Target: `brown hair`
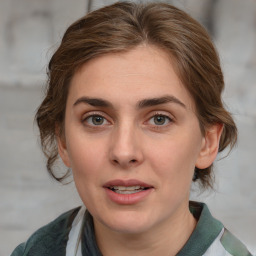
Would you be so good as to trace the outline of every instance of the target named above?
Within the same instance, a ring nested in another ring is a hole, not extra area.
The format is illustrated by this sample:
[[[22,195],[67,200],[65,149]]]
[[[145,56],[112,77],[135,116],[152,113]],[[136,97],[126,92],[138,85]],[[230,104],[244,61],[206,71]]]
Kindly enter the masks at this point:
[[[236,126],[231,116],[224,108],[221,98],[221,94],[224,88],[223,76],[218,56],[210,38],[204,28],[196,21],[187,14],[171,5],[163,3],[140,4],[125,2],[121,2],[105,7],[88,14],[77,21],[68,28],[59,47],[51,58],[48,69],[48,85],[46,95],[36,114],[37,123],[39,127],[42,148],[47,158],[47,169],[53,177],[60,181],[67,176],[57,177],[53,171],[53,166],[58,157],[56,137],[63,134],[66,103],[70,81],[75,72],[88,60],[107,53],[126,51],[143,43],[154,45],[162,49],[172,57],[178,76],[195,101],[198,118],[203,133],[206,126],[215,123],[220,123],[224,126],[219,147],[219,152],[224,150],[228,146],[233,147],[237,139],[237,131]],[[203,187],[212,187],[212,165],[204,170],[194,169]],[[59,134],[56,134],[56,126],[60,127]]]

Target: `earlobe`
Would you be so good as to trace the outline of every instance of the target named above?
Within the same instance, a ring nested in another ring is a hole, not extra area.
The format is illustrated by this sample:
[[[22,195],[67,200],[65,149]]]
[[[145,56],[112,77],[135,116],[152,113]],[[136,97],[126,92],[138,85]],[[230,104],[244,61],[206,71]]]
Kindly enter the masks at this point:
[[[58,150],[60,156],[65,165],[69,168],[71,167],[68,153],[66,143],[65,138],[64,138],[61,136],[57,136],[57,140]]]
[[[208,128],[206,128],[205,135],[202,141],[202,146],[196,163],[196,167],[200,169],[204,169],[208,167],[212,164],[216,157],[218,153],[220,139],[223,129],[223,124],[218,123],[213,125],[212,125]]]

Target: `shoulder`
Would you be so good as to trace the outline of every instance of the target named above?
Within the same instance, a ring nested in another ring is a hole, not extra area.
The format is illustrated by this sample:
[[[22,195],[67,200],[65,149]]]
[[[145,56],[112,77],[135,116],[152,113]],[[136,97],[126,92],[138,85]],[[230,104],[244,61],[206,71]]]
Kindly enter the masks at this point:
[[[51,256],[52,255],[56,256],[61,255],[65,255],[66,246],[68,239],[69,232],[73,221],[80,208],[78,207],[62,214],[56,219],[45,226],[39,229],[29,238],[27,242],[20,245],[15,249],[11,256],[36,256],[47,255]]]
[[[252,256],[252,255],[248,250],[244,244],[237,238],[225,228],[223,228],[219,235],[211,245],[203,256],[223,255],[224,256]]]
[[[221,235],[220,241],[222,245],[225,249],[228,252],[233,256],[252,256],[252,254],[248,251],[246,247],[242,242],[226,229],[225,228],[222,237]]]
[[[182,256],[188,255],[219,256],[253,256],[247,249],[245,245],[227,230],[221,222],[213,217],[210,212],[206,204],[197,202],[190,202],[190,210],[194,217],[198,220],[197,225],[186,244],[183,248],[178,255]]]

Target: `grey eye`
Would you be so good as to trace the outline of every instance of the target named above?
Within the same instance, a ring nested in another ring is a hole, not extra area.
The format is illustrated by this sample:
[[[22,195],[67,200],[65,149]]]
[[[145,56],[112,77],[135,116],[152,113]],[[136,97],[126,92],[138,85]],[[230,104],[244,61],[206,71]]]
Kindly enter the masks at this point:
[[[159,116],[155,116],[154,119],[154,123],[157,125],[161,125],[165,124],[167,118],[164,116],[163,116],[157,115]]]
[[[149,121],[150,124],[153,125],[161,126],[166,125],[170,122],[172,121],[170,117],[163,115],[156,115],[152,117]]]
[[[92,116],[91,116],[87,118],[86,117],[86,122],[91,125],[97,126],[105,124],[106,120],[104,117],[98,115],[94,115]]]
[[[99,125],[103,124],[104,120],[104,118],[100,116],[96,116],[92,117],[92,120],[93,124],[98,125]]]

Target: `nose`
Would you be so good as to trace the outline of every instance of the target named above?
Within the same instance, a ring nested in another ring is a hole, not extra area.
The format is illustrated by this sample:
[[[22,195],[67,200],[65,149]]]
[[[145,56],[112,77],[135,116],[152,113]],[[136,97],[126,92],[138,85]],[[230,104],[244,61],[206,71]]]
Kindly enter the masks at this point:
[[[111,163],[123,169],[128,169],[139,165],[143,162],[144,156],[143,158],[142,142],[139,135],[138,129],[132,125],[125,124],[118,127],[114,130],[112,135],[111,140],[109,151],[109,155]]]

